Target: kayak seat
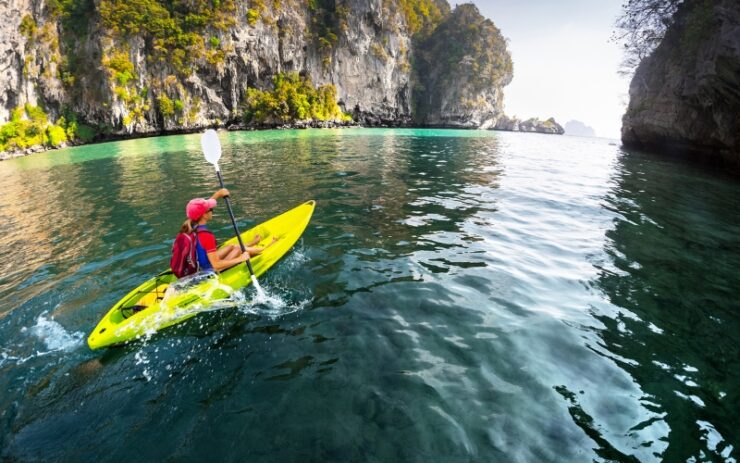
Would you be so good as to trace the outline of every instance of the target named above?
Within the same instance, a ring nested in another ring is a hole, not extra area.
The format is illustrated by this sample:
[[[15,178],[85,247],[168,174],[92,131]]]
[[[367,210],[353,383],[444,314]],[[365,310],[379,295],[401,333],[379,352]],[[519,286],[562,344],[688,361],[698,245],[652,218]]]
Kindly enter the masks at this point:
[[[145,294],[137,301],[135,305],[121,308],[121,314],[126,318],[128,318],[134,314],[143,310],[161,301],[164,297],[168,284],[163,284],[158,286],[152,291]]]
[[[148,306],[140,305],[133,305],[135,306],[126,307],[122,307],[120,310],[124,318],[128,318],[137,313],[148,308]]]
[[[137,301],[137,305],[147,306],[147,307],[159,302],[164,298],[165,292],[169,284],[163,284],[158,286],[151,292],[147,293],[143,296]]]

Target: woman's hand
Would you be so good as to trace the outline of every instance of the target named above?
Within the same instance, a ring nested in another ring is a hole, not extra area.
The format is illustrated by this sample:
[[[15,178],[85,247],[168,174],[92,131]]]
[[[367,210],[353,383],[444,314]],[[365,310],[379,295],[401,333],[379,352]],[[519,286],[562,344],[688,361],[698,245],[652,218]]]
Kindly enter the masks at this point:
[[[218,199],[222,198],[227,197],[231,194],[229,192],[226,188],[222,188],[214,193],[212,197],[214,199]]]
[[[241,262],[245,262],[249,260],[250,258],[250,253],[247,251],[243,251],[240,258],[241,260]]]

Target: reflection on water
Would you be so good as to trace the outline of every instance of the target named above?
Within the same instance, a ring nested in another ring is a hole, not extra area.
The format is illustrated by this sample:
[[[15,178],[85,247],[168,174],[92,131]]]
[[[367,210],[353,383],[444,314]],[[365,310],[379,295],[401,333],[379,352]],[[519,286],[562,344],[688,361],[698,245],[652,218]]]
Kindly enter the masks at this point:
[[[0,173],[6,180],[0,192],[0,249],[5,257],[0,263],[0,456],[8,460],[117,461],[124,459],[312,460],[577,461],[735,461],[738,442],[738,287],[740,186],[676,164],[622,151],[605,140],[475,131],[354,129],[222,133],[222,167],[240,227],[246,227],[309,199],[318,200],[313,219],[297,248],[260,280],[273,300],[259,300],[251,289],[233,294],[230,307],[202,314],[144,342],[101,354],[88,351],[80,340],[109,307],[136,285],[167,265],[170,246],[190,197],[210,195],[218,186],[212,168],[201,157],[197,135],[155,138],[87,146],[0,163]],[[212,228],[222,241],[232,229],[224,209],[217,208]]]
[[[708,459],[729,459],[740,436],[740,421],[737,416],[737,397],[727,396],[740,385],[740,358],[738,352],[737,290],[740,286],[740,238],[740,223],[733,214],[740,205],[737,185],[688,170],[676,169],[638,155],[622,157],[621,164],[614,174],[616,185],[606,198],[606,206],[620,213],[607,235],[606,250],[610,258],[609,264],[602,267],[597,283],[617,309],[593,314],[604,326],[599,329],[602,348],[643,387],[644,400],[660,419],[644,423],[643,428],[660,426],[656,437],[672,443],[661,456],[667,461],[687,461],[698,455]]]

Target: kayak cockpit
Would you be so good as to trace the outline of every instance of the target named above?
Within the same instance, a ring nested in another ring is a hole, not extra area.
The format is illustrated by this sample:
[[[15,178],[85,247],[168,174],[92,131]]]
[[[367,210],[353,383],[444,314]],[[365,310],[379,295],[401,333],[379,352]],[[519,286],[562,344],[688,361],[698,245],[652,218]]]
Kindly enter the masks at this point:
[[[135,318],[140,318],[135,316],[159,307],[159,303],[164,299],[166,290],[172,282],[178,280],[170,271],[166,271],[147,281],[132,291],[122,299],[110,310],[93,331],[88,339],[88,343],[91,347],[100,344],[111,344],[109,340],[117,338],[116,332]]]
[[[111,323],[119,323],[137,313],[157,305],[164,299],[166,291],[170,284],[178,279],[170,272],[165,272],[150,280],[132,292],[125,298],[119,302],[119,306],[117,311],[111,311]],[[120,316],[119,321],[112,318],[118,318]]]

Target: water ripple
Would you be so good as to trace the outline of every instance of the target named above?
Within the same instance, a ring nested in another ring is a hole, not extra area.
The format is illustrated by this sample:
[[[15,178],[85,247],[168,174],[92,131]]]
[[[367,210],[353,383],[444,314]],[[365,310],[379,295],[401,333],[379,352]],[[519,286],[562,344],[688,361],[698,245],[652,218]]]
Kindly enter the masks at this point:
[[[82,147],[0,163],[5,184],[0,193],[0,248],[5,256],[0,266],[0,457],[7,460],[240,459],[270,460],[411,461],[736,461],[738,441],[738,308],[740,225],[731,211],[740,210],[740,191],[737,184],[664,160],[622,151],[606,140],[478,131],[356,129],[223,133],[222,167],[240,226],[248,226],[312,197],[318,201],[314,218],[297,248],[260,280],[271,299],[257,300],[249,288],[218,307],[144,341],[102,354],[88,351],[82,338],[106,310],[133,287],[167,265],[167,255],[188,198],[210,195],[217,185],[211,168],[202,161],[197,136],[166,137]],[[232,227],[219,207],[212,229],[223,240]]]

